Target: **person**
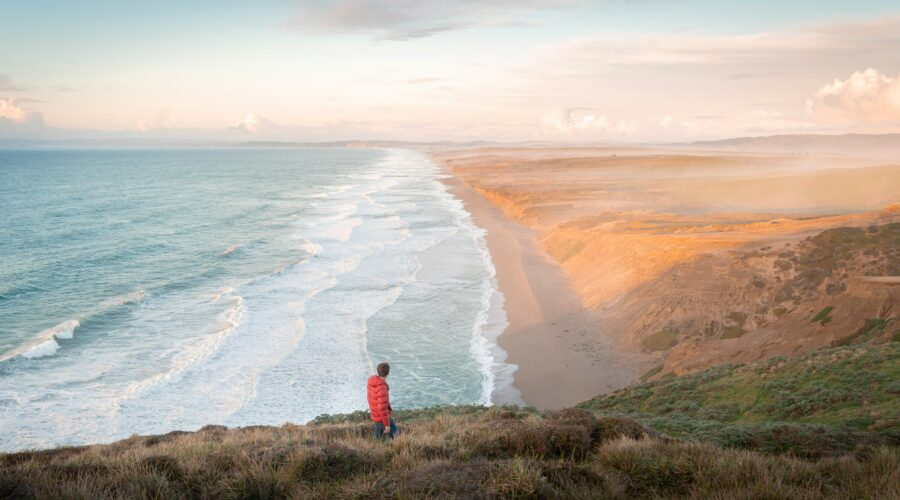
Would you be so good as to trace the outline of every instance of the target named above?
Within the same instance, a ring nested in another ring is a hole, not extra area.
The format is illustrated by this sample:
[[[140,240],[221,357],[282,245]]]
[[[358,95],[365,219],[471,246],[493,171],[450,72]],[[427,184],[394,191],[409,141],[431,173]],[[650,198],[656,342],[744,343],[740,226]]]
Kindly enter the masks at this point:
[[[376,368],[377,374],[371,376],[368,380],[367,395],[370,411],[371,418],[374,423],[374,434],[375,438],[380,439],[388,438],[393,439],[398,431],[397,427],[392,416],[392,410],[389,398],[389,387],[386,381],[391,366],[387,363],[379,363]],[[385,429],[390,431],[385,435]]]

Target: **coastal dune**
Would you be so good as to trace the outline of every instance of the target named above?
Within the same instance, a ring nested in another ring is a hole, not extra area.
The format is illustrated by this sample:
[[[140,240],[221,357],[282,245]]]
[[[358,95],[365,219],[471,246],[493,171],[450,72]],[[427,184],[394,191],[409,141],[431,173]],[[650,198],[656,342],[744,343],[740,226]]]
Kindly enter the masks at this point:
[[[843,155],[669,150],[654,148],[490,148],[436,153],[432,156],[453,175],[452,183],[480,226],[485,227],[509,310],[510,328],[499,340],[517,366],[516,383],[527,403],[550,407],[569,404],[588,392],[604,393],[643,378],[692,372],[722,363],[751,361],[779,354],[795,354],[831,344],[865,326],[865,319],[893,315],[887,305],[899,301],[898,286],[862,277],[900,274],[890,262],[897,262],[896,222],[900,222],[900,165],[884,159]],[[539,361],[552,355],[565,374],[542,368]],[[824,263],[814,260],[821,253],[841,253],[843,260]],[[827,322],[810,320],[826,307],[835,314]],[[848,236],[855,244],[843,245],[842,229],[863,231]],[[571,318],[573,327],[561,326],[560,317]]]

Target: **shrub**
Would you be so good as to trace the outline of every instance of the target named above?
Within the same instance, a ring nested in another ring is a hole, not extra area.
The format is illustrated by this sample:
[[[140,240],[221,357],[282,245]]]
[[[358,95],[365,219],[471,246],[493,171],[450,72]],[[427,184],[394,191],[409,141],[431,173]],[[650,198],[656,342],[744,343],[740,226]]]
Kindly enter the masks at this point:
[[[305,448],[299,453],[291,457],[288,466],[292,478],[298,481],[309,482],[315,482],[346,478],[363,473],[369,473],[387,465],[383,462],[376,459],[375,455],[364,450],[351,448],[341,444],[334,444],[322,447]]]
[[[634,439],[641,439],[647,437],[661,437],[660,434],[651,430],[634,420],[630,418],[618,416],[603,416],[598,418],[598,441],[605,442],[615,440],[624,437]]]
[[[820,311],[812,318],[811,322],[815,323],[817,322],[824,326],[832,320],[831,313],[833,310],[833,306],[827,306]]]
[[[643,340],[642,344],[645,349],[652,351],[660,351],[667,350],[677,344],[677,330],[671,327],[667,327],[650,335]]]
[[[505,458],[519,456],[539,458],[566,458],[581,459],[590,452],[592,443],[590,430],[580,425],[562,424],[541,422],[537,423],[526,423],[522,422],[508,423],[495,422],[482,424],[467,430],[463,438],[463,443],[476,456],[492,458]]]

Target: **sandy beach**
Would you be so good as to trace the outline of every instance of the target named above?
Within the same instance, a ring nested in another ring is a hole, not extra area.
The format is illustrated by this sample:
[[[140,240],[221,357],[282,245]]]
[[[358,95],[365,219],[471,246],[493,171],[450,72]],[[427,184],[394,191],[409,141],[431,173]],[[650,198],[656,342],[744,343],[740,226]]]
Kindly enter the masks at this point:
[[[497,207],[452,174],[443,181],[450,187],[452,193],[462,200],[477,225],[487,231],[486,240],[496,268],[498,283],[504,295],[509,326],[497,341],[508,354],[508,362],[517,365],[514,385],[520,391],[526,404],[542,409],[556,409],[570,406],[600,394],[625,387],[637,379],[641,371],[635,354],[623,352],[616,348],[614,339],[599,330],[597,313],[582,307],[580,299],[572,288],[571,282],[557,263],[539,248],[537,237],[533,230],[507,217]],[[495,403],[512,403],[497,393]]]
[[[609,148],[482,148],[431,154],[451,177],[445,181],[465,204],[476,224],[487,231],[487,241],[506,303],[509,328],[497,340],[517,369],[513,381],[527,404],[542,408],[560,408],[628,385],[636,380],[688,373],[724,363],[749,362],[775,355],[791,355],[832,344],[899,299],[896,288],[861,277],[893,275],[893,255],[874,250],[887,235],[876,228],[900,220],[896,196],[900,173],[896,166],[880,159],[827,155],[817,156]],[[854,248],[841,249],[841,231],[872,227]],[[840,311],[826,328],[808,319],[823,310]],[[825,265],[816,255],[837,253],[846,256]],[[839,232],[814,240],[810,239],[831,228]],[[770,201],[764,212],[755,204],[764,197]],[[496,402],[509,402],[497,393]]]

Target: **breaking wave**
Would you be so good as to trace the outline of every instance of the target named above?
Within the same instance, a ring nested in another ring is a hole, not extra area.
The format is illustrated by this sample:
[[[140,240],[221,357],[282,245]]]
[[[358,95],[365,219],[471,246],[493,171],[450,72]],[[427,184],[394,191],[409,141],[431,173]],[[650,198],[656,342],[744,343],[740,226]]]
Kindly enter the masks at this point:
[[[74,330],[80,326],[80,321],[72,319],[45,330],[39,333],[32,338],[21,345],[0,355],[0,363],[19,356],[24,358],[31,359],[54,355],[60,347],[57,339],[71,339],[74,335]]]

